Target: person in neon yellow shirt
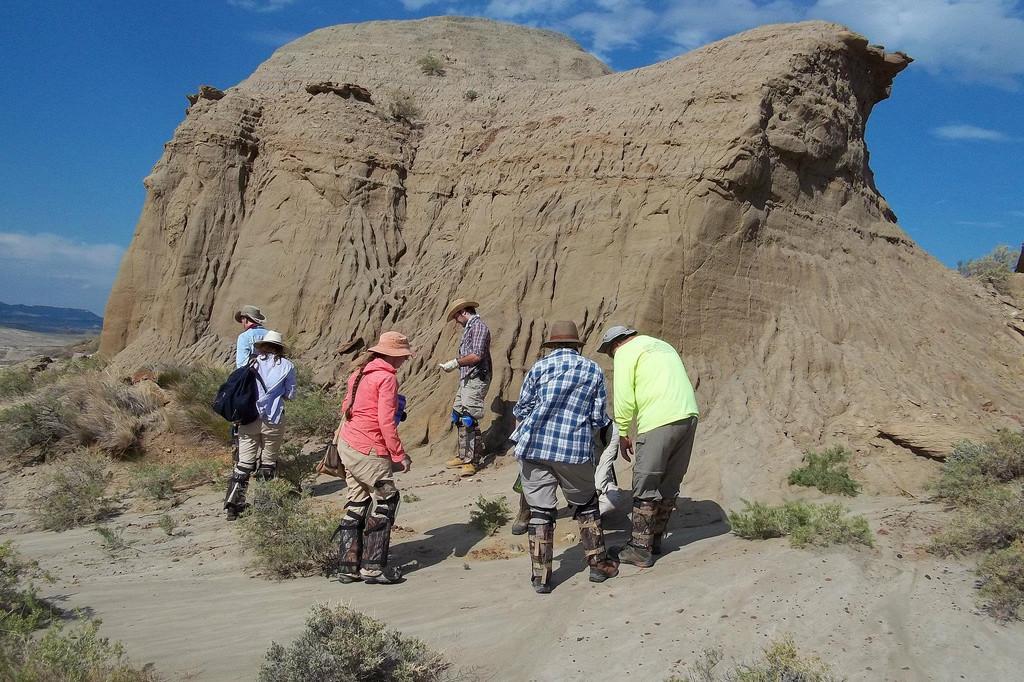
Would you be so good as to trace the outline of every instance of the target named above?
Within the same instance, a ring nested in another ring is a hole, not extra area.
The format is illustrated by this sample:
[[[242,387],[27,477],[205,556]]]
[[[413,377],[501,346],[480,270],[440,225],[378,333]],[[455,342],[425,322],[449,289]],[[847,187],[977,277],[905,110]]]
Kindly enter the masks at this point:
[[[620,453],[627,462],[635,453],[636,461],[633,468],[633,505],[631,538],[625,546],[610,550],[620,561],[644,567],[653,566],[655,555],[660,554],[662,538],[675,505],[682,480],[688,468],[699,414],[693,388],[678,352],[665,341],[641,334],[628,327],[616,325],[609,328],[603,336],[598,351],[613,357],[613,392],[615,421],[620,434],[619,443]],[[629,435],[634,420],[636,424],[636,452]]]

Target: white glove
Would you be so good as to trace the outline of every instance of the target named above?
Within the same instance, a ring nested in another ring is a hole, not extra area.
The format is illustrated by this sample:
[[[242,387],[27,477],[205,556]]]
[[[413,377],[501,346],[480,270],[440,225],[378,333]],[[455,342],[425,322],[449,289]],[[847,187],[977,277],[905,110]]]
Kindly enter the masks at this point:
[[[442,363],[438,365],[439,369],[440,369],[446,372],[450,372],[458,368],[458,359],[453,359],[446,362]]]

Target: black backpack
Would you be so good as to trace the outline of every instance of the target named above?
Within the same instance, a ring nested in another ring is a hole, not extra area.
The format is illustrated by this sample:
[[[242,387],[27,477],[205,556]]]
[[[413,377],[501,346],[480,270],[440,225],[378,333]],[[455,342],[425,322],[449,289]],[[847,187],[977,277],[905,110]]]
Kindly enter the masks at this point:
[[[256,368],[254,361],[233,371],[224,383],[219,388],[212,405],[214,411],[232,423],[248,424],[257,420],[259,416],[257,406],[258,394],[257,381],[266,391],[266,387]]]

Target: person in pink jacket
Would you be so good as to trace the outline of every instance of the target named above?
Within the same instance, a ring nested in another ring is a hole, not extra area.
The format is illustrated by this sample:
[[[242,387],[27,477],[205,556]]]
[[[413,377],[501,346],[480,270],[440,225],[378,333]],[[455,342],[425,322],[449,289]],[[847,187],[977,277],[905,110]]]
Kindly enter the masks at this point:
[[[342,406],[342,421],[335,440],[346,473],[347,493],[346,513],[336,532],[339,538],[339,578],[344,584],[359,580],[373,584],[392,584],[401,581],[400,570],[387,566],[391,532],[400,499],[400,493],[394,482],[393,471],[409,471],[411,463],[397,432],[399,405],[397,370],[413,354],[407,337],[395,331],[382,333],[378,343],[360,358],[347,383],[346,397]],[[370,514],[371,501],[375,504]]]

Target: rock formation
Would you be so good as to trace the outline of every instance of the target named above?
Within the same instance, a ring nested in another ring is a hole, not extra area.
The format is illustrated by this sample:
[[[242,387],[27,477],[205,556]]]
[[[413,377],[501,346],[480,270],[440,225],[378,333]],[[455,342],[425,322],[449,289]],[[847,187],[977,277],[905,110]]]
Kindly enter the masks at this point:
[[[902,475],[892,461],[915,456],[878,436],[878,424],[905,421],[977,428],[1020,423],[1023,336],[1009,329],[996,305],[975,286],[936,262],[909,239],[874,184],[863,135],[868,117],[910,58],[878,48],[838,25],[817,22],[760,27],[648,68],[615,74],[560,34],[481,20],[446,17],[409,22],[381,22],[325,28],[286,45],[221,99],[197,98],[146,182],[147,201],[107,307],[101,349],[127,368],[167,359],[227,360],[237,331],[231,313],[243,303],[257,302],[293,344],[294,353],[328,381],[340,364],[386,328],[410,334],[419,352],[400,377],[411,408],[403,432],[410,445],[433,445],[445,437],[454,379],[434,367],[454,353],[458,331],[441,320],[447,302],[458,294],[478,297],[492,330],[496,377],[492,386],[494,443],[508,430],[508,410],[550,320],[572,317],[591,340],[609,322],[632,324],[677,345],[699,383],[703,416],[691,484],[726,502],[783,479],[804,448],[839,441],[853,446],[879,485]],[[373,98],[315,95],[307,88],[327,83],[357,84]],[[416,61],[428,53],[443,57],[445,76],[425,75]],[[389,113],[397,100],[413,103],[419,115],[403,118]]]

